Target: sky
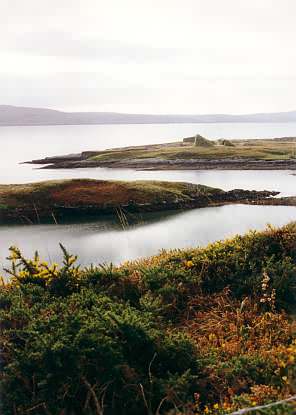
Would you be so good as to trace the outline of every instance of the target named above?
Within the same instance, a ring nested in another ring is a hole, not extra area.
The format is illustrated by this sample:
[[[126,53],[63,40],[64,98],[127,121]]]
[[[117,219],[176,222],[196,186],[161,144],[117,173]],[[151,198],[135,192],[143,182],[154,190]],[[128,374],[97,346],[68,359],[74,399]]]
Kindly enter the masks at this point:
[[[246,113],[296,110],[296,24],[296,0],[24,0],[0,0],[0,78],[1,104],[51,108],[69,111],[108,111],[142,113]]]

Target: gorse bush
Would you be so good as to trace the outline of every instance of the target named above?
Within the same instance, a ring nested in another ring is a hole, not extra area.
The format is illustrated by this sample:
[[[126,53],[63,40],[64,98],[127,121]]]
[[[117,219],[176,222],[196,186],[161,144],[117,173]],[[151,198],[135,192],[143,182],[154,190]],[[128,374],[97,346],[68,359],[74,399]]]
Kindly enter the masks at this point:
[[[33,259],[26,259],[18,248],[10,248],[10,281],[0,287],[1,359],[1,409],[3,414],[89,415],[100,414],[224,414],[241,407],[272,402],[295,392],[296,370],[296,326],[292,318],[296,296],[296,228],[293,224],[282,228],[250,233],[245,236],[211,244],[207,248],[164,252],[157,256],[115,267],[111,265],[81,269],[77,264],[77,258],[69,254],[62,245],[64,260],[60,266],[43,262],[36,253]]]

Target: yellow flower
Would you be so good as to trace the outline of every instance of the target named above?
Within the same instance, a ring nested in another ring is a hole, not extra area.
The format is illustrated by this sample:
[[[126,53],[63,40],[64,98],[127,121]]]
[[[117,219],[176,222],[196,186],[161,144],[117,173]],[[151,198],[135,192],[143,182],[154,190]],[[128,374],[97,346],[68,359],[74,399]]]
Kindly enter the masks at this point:
[[[214,410],[215,409],[219,409],[219,404],[217,403],[213,405]]]
[[[75,263],[76,259],[75,257],[70,257],[68,261],[68,265],[71,265]]]
[[[194,266],[193,261],[189,260],[187,261],[186,262],[186,267],[191,268]]]

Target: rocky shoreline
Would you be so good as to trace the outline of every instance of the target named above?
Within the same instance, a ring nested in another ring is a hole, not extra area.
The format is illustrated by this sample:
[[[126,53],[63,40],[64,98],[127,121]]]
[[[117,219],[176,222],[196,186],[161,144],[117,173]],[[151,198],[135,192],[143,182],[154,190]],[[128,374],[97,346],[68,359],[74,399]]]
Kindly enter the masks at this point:
[[[273,198],[257,200],[258,201],[254,201],[254,204],[263,205],[282,206],[296,206],[296,196],[287,196],[285,197]]]
[[[30,161],[25,164],[43,165],[42,169],[65,169],[88,168],[112,168],[117,169],[124,168],[142,170],[211,170],[215,169],[220,170],[296,170],[296,160],[263,160],[226,158],[224,159],[183,159],[169,160],[157,158],[135,159],[121,159],[123,160],[112,159],[107,161],[103,160],[89,160],[81,153],[80,155],[70,156],[53,157]]]

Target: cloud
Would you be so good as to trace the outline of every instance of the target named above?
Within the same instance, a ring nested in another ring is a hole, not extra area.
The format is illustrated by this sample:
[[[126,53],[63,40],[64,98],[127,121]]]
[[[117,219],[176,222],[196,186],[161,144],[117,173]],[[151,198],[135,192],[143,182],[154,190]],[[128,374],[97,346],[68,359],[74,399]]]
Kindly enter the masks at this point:
[[[57,31],[27,32],[21,33],[14,33],[13,36],[6,37],[6,41],[2,48],[2,52],[31,56],[69,58],[85,60],[105,61],[119,63],[127,63],[129,62],[142,63],[154,61],[171,61],[184,58],[189,51],[185,49],[170,47],[165,48],[134,43],[123,42],[119,40],[108,40],[92,35],[87,36],[75,33]]]
[[[66,109],[75,108],[145,112],[223,112],[281,110],[294,108],[296,61],[296,50],[294,46],[296,31],[294,20],[296,5],[295,0],[207,0],[148,0],[70,0],[25,0],[2,0],[0,7],[0,45],[1,55],[0,84],[3,103],[19,104],[31,106],[52,106]]]

